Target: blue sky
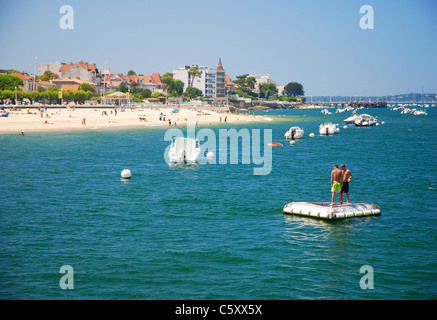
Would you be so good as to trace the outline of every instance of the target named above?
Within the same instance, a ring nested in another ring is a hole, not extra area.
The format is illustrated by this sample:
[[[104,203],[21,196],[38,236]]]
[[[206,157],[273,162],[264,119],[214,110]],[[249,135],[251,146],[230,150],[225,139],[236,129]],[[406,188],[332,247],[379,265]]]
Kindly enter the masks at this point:
[[[215,67],[220,57],[227,73],[231,78],[244,73],[268,74],[278,84],[284,85],[291,81],[302,82],[307,95],[386,95],[417,92],[437,92],[437,0],[335,0],[331,1],[317,0],[224,0],[220,1],[198,0],[144,0],[140,1],[84,0],[0,0],[0,68],[13,68],[30,73],[34,72],[34,58],[38,56],[38,63],[47,63],[52,61],[75,62],[81,60],[96,64],[102,69],[106,61],[112,72],[126,72],[130,69],[147,75],[156,72],[163,74],[179,66],[195,64]],[[58,24],[62,16],[58,11],[66,3],[74,8],[74,30],[62,30]],[[372,5],[374,12],[374,30],[361,30],[359,23],[362,16],[359,11],[362,5]]]

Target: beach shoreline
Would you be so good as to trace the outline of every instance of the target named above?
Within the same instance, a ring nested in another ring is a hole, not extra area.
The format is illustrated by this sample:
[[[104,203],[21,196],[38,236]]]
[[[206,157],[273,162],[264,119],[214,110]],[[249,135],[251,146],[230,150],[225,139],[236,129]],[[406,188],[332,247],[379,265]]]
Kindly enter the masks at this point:
[[[174,107],[167,106],[127,108],[103,108],[99,106],[77,107],[49,107],[43,111],[34,106],[23,106],[15,110],[11,109],[2,112],[10,113],[8,117],[0,117],[0,135],[7,134],[14,134],[72,132],[80,132],[106,130],[121,130],[147,128],[182,128],[190,124],[201,126],[211,126],[221,124],[241,124],[256,121],[275,121],[270,117],[265,117],[257,115],[226,113],[208,110],[199,110],[181,107],[178,112],[173,113]],[[160,121],[160,113],[164,114]]]

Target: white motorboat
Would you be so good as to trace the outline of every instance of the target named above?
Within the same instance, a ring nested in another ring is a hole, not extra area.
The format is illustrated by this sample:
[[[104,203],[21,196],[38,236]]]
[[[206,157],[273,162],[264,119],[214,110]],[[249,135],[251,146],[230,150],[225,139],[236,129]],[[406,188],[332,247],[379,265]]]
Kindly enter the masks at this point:
[[[294,140],[297,139],[302,139],[304,134],[304,130],[301,128],[297,126],[293,126],[295,127],[291,127],[284,135],[285,138],[288,139]]]
[[[319,131],[320,135],[331,135],[340,131],[338,127],[337,129],[338,124],[333,124],[330,122],[325,122],[319,126]]]
[[[426,115],[428,114],[424,111],[420,110],[417,110],[412,114],[417,115]]]
[[[198,139],[178,137],[173,138],[169,152],[169,159],[171,163],[196,163],[199,156],[201,152],[200,144]]]
[[[377,124],[377,119],[370,115],[366,114],[362,114],[361,117],[362,118],[355,121],[355,126],[373,126]]]
[[[322,109],[321,112],[323,114],[333,114],[327,109]]]
[[[361,115],[355,114],[351,115],[353,116],[347,118],[343,120],[346,124],[354,124],[356,120],[361,120]]]

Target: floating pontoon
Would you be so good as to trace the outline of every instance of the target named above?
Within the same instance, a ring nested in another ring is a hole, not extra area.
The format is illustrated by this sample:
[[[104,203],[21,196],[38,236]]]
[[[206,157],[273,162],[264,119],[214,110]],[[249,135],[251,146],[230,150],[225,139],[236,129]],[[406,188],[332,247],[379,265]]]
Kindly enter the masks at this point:
[[[290,214],[299,215],[330,220],[354,217],[360,217],[377,215],[381,215],[381,211],[379,206],[373,204],[363,203],[352,203],[339,205],[339,204],[331,206],[329,202],[292,202],[285,205],[283,209],[283,214]]]

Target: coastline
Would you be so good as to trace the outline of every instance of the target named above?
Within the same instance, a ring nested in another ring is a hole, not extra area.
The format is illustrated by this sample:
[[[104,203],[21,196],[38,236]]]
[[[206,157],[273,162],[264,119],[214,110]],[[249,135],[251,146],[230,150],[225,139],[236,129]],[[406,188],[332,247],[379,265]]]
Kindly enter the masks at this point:
[[[46,112],[41,112],[33,106],[33,108],[23,107],[15,111],[8,111],[9,117],[0,117],[0,135],[6,134],[49,133],[82,131],[115,130],[121,130],[143,128],[158,128],[185,127],[189,122],[201,126],[211,126],[225,123],[225,119],[228,124],[239,124],[256,121],[275,121],[271,116],[267,117],[245,114],[219,113],[219,112],[207,110],[194,110],[181,107],[179,112],[172,114],[173,107],[151,107],[129,108],[121,109],[123,108],[112,109],[95,107],[79,108],[48,108]],[[160,115],[162,111],[164,120],[160,120]],[[85,118],[85,124],[81,123]],[[170,119],[171,125],[168,124]]]

